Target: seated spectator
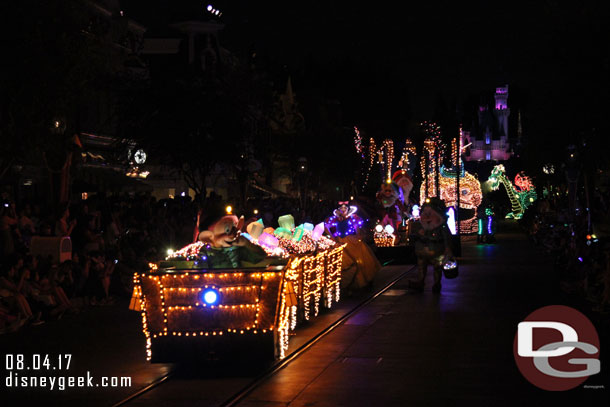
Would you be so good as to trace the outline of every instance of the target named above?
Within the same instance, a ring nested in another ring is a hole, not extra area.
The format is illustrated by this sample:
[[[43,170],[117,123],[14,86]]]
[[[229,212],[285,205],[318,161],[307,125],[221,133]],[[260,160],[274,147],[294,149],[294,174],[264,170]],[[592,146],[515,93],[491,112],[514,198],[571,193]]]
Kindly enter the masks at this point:
[[[38,311],[35,315],[24,293],[25,289],[24,287],[26,278],[28,278],[28,273],[18,273],[23,265],[23,259],[18,256],[13,256],[9,261],[8,267],[4,271],[0,277],[0,288],[2,297],[6,299],[12,307],[16,310],[33,325],[38,325],[45,322],[41,319],[42,312]]]
[[[11,312],[9,307],[2,296],[2,289],[0,289],[0,334],[14,332],[26,323],[27,320]]]
[[[51,292],[55,299],[58,305],[58,310],[54,311],[57,313],[62,313],[68,311],[75,313],[78,312],[69,299],[62,287],[63,282],[69,283],[71,280],[71,276],[67,276],[67,274],[71,274],[65,269],[70,267],[67,261],[58,266],[53,266],[50,271],[48,280],[49,286],[49,292]]]

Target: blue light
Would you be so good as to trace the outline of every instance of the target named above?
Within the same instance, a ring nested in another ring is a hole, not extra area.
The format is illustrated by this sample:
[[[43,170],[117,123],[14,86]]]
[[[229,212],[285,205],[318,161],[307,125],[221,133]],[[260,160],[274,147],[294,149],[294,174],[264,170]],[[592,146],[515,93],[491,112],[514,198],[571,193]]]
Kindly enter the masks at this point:
[[[210,288],[203,291],[202,296],[203,301],[208,305],[214,305],[218,303],[219,299],[219,294],[217,290],[212,288]]]
[[[447,224],[449,228],[452,235],[456,235],[457,231],[456,226],[455,213],[455,209],[451,206],[447,211],[447,215],[448,219],[447,220]]]
[[[578,260],[581,262],[583,262],[583,258],[582,257],[578,257]]]
[[[413,205],[412,210],[412,217],[417,218],[420,216],[420,207],[417,205]]]

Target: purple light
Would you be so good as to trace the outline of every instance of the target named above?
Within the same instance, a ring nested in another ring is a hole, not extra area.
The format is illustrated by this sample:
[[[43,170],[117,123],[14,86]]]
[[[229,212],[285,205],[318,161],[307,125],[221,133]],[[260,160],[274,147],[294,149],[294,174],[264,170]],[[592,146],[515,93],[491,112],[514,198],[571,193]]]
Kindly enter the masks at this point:
[[[272,248],[278,247],[279,243],[278,239],[276,238],[272,235],[266,233],[262,233],[259,237],[258,242],[259,240],[259,243]]]
[[[583,258],[582,257],[578,257],[578,260],[581,262],[583,262]]]
[[[489,235],[493,234],[492,233],[492,216],[488,216],[487,229]]]

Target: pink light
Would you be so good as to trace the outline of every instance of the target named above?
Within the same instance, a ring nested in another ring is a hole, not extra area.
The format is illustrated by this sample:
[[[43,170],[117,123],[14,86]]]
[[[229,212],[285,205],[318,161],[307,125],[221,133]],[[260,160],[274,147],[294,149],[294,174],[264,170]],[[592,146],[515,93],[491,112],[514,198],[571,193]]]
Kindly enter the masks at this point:
[[[312,239],[316,241],[319,240],[322,235],[324,231],[324,223],[319,223],[319,224],[315,226],[313,231],[312,234]]]
[[[259,236],[258,240],[260,244],[273,248],[277,248],[279,244],[279,240],[272,235],[271,235],[267,233],[263,233]]]

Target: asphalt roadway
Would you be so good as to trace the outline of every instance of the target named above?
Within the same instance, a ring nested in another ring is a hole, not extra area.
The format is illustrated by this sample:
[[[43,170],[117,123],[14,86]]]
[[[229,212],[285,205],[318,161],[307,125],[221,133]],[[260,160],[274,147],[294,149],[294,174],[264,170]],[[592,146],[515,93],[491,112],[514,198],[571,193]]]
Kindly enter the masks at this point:
[[[536,405],[556,402],[566,406],[566,401],[591,406],[608,405],[610,382],[605,355],[608,344],[608,316],[589,312],[588,305],[562,293],[550,261],[516,229],[499,235],[495,245],[479,245],[471,238],[464,239],[459,278],[443,281],[441,294],[432,293],[430,272],[424,293],[410,292],[404,279],[379,296],[244,398],[238,406],[357,406]],[[140,406],[217,406],[262,372],[267,367],[234,361],[225,361],[203,365],[197,371],[177,369],[172,365],[146,363],[139,313],[129,311],[124,300],[114,305],[90,308],[78,315],[67,315],[60,320],[0,336],[2,352],[2,405],[112,405],[170,371],[176,372],[172,379],[146,393],[127,405]],[[522,376],[514,362],[513,343],[518,323],[537,308],[554,304],[568,305],[586,314],[596,327],[600,338],[601,371],[573,390],[550,392],[535,387]],[[341,317],[370,293],[364,292],[343,301],[340,307],[298,330],[290,341],[293,350]],[[17,376],[55,376],[55,389],[14,387]],[[373,292],[407,269],[406,264],[383,267]],[[102,377],[131,377],[131,387],[101,387]],[[84,386],[59,389],[59,376],[84,376]],[[6,354],[12,355],[13,362],[23,354],[24,368],[18,371],[16,363],[10,371]],[[49,355],[50,363],[33,372],[36,357]],[[71,367],[65,371],[66,355],[71,355]],[[58,369],[60,357],[64,363],[63,370]]]

